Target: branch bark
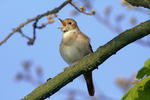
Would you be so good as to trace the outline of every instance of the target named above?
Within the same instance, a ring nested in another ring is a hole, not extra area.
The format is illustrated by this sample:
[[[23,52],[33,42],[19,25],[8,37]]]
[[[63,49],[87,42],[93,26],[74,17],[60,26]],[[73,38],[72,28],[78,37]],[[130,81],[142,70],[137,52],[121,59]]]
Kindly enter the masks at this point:
[[[127,30],[116,37],[103,46],[100,46],[94,53],[89,55],[85,57],[75,65],[73,66],[68,67],[64,72],[62,72],[53,78],[49,80],[45,83],[41,85],[34,90],[28,95],[21,99],[24,100],[43,100],[48,97],[52,95],[62,88],[63,87],[74,79],[82,74],[92,70],[97,69],[97,66],[103,63],[103,62],[122,48],[131,43],[149,34],[150,34],[150,20],[147,21],[129,30]]]
[[[140,6],[150,9],[150,0],[126,0],[127,2],[134,6],[140,7],[138,6]]]

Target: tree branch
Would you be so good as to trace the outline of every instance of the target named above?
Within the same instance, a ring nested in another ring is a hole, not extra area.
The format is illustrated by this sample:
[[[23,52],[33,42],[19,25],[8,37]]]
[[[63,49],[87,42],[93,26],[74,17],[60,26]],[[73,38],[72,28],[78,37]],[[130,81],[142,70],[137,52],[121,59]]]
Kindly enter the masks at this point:
[[[62,88],[64,86],[80,75],[89,71],[91,71],[97,68],[97,66],[103,63],[103,62],[122,48],[131,43],[149,34],[150,34],[150,20],[147,21],[133,28],[122,33],[112,40],[103,46],[99,47],[94,53],[85,57],[75,65],[73,66],[68,67],[64,72],[62,72],[53,78],[49,80],[45,83],[41,85],[34,90],[28,95],[21,99],[24,100],[43,100],[48,97],[52,95]]]
[[[33,18],[29,19],[25,22],[22,23],[10,33],[9,33],[7,37],[6,35],[6,39],[5,37],[0,43],[0,46],[8,40],[12,35],[20,30],[22,30],[20,29],[29,23],[33,22],[34,21],[38,20],[45,16],[49,16],[48,15],[57,13],[65,6],[73,0],[67,0],[58,7],[53,9],[54,10],[48,11]]]
[[[140,6],[150,9],[150,0],[126,0],[127,2],[134,6],[140,7],[138,6]]]

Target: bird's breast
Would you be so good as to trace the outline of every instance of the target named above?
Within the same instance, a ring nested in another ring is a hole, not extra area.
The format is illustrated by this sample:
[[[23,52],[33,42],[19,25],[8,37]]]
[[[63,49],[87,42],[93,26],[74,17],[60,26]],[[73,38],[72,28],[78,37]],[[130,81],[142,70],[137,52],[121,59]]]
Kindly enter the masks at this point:
[[[63,33],[63,37],[62,40],[63,44],[68,45],[70,45],[76,40],[77,36],[78,35],[76,30],[73,30]]]
[[[69,64],[71,64],[81,59],[86,55],[92,52],[90,51],[89,46],[89,42],[84,40],[84,39],[81,38],[83,37],[77,36],[77,38],[71,42],[69,42],[70,44],[69,45],[64,42],[63,41],[60,45],[60,51],[61,55],[65,61]]]

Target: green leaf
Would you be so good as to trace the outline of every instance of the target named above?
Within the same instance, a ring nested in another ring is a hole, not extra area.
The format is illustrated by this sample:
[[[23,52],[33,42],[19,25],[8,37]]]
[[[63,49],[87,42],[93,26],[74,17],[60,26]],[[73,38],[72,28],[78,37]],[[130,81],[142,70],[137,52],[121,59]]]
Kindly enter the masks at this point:
[[[141,68],[138,72],[136,77],[139,79],[143,78],[145,76],[149,76],[150,74],[150,59],[148,59],[145,63],[143,68]]]
[[[145,78],[139,82],[134,86],[123,96],[121,100],[150,100],[150,76],[149,76]]]

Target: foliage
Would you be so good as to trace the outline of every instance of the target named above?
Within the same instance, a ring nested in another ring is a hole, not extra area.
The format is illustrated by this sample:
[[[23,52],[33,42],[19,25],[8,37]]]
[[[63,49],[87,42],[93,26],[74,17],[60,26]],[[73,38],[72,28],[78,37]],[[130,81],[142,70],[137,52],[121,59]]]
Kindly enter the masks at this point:
[[[122,100],[150,100],[150,75],[149,77],[150,73],[150,59],[148,59],[145,63],[143,68],[140,69],[136,77],[140,79],[144,77],[145,75],[146,77],[139,82],[134,86],[123,96]]]
[[[150,74],[150,59],[148,59],[145,63],[143,68],[140,69],[136,77],[139,79],[143,78],[145,76],[149,76]]]

